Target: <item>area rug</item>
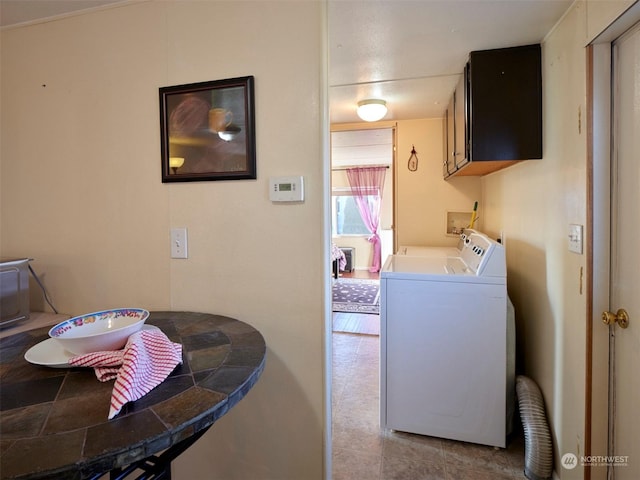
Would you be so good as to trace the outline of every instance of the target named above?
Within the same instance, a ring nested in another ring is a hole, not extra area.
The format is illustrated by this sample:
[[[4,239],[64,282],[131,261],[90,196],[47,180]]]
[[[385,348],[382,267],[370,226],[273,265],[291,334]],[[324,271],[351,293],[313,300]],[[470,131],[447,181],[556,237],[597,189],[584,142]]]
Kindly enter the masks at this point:
[[[334,312],[362,313],[371,314],[379,314],[379,281],[367,279],[354,279],[340,278],[334,282],[333,287],[332,304]]]

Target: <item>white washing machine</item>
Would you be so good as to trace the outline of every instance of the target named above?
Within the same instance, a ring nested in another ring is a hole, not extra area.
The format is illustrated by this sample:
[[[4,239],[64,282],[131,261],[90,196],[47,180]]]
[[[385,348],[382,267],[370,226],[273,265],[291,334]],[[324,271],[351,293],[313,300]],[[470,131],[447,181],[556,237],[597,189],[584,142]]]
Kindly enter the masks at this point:
[[[460,257],[390,255],[381,272],[381,424],[384,428],[500,447],[506,447],[508,417],[507,398],[512,396],[515,371],[513,340],[507,332],[508,304],[504,247],[480,233],[474,231],[468,237]]]
[[[414,256],[445,257],[455,257],[460,256],[465,244],[472,233],[476,233],[476,231],[468,228],[463,230],[463,232],[459,237],[457,245],[454,247],[439,247],[415,245],[411,245],[401,246],[398,248],[397,255]]]

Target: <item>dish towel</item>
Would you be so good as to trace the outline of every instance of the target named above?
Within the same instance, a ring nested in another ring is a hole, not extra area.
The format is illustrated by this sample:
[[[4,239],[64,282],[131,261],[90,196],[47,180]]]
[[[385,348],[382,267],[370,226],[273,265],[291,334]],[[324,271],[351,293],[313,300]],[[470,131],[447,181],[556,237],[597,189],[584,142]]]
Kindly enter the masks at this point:
[[[142,330],[130,336],[123,350],[94,352],[73,357],[69,361],[69,365],[77,367],[93,367],[97,377],[102,383],[116,378],[112,393],[110,409],[108,418],[111,419],[119,413],[124,404],[139,399],[165,380],[178,364],[182,363],[182,345],[170,341],[160,329],[155,328]]]

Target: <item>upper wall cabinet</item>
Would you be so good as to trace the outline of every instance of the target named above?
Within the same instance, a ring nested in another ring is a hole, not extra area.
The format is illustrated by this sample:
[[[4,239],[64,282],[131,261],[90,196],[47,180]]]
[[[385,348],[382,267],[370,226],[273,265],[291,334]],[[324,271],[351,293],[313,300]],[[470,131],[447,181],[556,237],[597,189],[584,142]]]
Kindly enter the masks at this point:
[[[499,170],[522,160],[542,158],[542,98],[541,53],[540,44],[520,47],[472,52],[461,82],[457,87],[445,116],[447,127],[445,138],[447,151],[444,162],[444,176],[483,175]]]

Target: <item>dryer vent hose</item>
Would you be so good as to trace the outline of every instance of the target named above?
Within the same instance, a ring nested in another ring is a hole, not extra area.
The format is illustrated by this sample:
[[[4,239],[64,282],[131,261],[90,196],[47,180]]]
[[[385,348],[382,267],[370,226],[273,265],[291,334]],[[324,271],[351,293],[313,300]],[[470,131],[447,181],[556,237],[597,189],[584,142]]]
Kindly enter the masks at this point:
[[[516,379],[516,390],[525,439],[525,463],[524,474],[530,480],[547,480],[552,478],[553,456],[551,437],[545,414],[544,401],[540,389],[534,381],[526,376],[518,375]]]

